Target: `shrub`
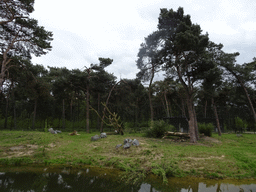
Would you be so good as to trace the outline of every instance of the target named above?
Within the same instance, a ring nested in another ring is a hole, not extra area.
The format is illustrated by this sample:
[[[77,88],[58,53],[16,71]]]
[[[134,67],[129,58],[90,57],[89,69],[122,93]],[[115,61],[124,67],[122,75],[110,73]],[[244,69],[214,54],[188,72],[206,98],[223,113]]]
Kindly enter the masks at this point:
[[[166,132],[166,131],[171,129],[171,126],[169,124],[162,120],[158,120],[160,121],[153,121],[151,125],[151,121],[149,127],[151,127],[147,130],[146,131],[146,136],[148,137],[159,138],[163,137]]]
[[[211,123],[206,124],[204,123],[198,123],[198,127],[200,135],[201,134],[205,134],[203,135],[211,137],[212,136],[212,132],[214,129],[214,125]]]
[[[235,119],[235,128],[236,132],[237,130],[241,132],[241,133],[246,130],[246,129],[248,125],[245,120],[244,122],[241,118],[237,117]]]

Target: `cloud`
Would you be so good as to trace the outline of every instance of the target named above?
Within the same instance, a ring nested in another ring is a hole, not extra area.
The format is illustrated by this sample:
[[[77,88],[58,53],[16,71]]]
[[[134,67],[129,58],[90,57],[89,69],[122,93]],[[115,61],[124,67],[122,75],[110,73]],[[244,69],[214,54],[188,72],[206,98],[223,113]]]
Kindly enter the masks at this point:
[[[46,55],[39,58],[33,57],[33,62],[47,66],[66,67],[70,69],[76,68],[80,69],[93,63],[98,63],[98,57],[108,57],[114,60],[113,64],[106,69],[119,78],[135,78],[138,71],[136,64],[137,54],[141,44],[147,36],[157,29],[158,19],[161,8],[164,8],[177,10],[179,6],[183,7],[185,14],[191,15],[192,22],[200,25],[204,33],[208,32],[211,41],[224,44],[224,50],[228,52],[239,51],[241,54],[238,58],[239,63],[247,62],[255,56],[256,32],[256,16],[255,11],[256,5],[256,1],[252,0],[245,1],[237,0],[217,0],[213,1],[201,0],[182,0],[178,1],[160,0],[135,0],[125,1],[111,0],[107,1],[103,0],[86,1],[78,0],[74,0],[71,2],[67,0],[46,0],[42,1],[35,1],[35,11],[31,16],[38,20],[40,25],[44,26],[46,30],[53,31],[54,36],[53,47],[52,51]]]

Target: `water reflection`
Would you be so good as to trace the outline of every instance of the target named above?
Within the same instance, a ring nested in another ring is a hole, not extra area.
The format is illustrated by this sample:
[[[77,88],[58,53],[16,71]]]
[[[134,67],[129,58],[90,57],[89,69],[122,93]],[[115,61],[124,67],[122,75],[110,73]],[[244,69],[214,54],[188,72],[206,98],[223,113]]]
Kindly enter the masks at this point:
[[[51,191],[74,191],[105,192],[103,191],[114,192],[118,191],[125,192],[160,192],[164,191],[173,192],[238,192],[246,191],[251,192],[256,192],[256,180],[253,185],[250,181],[243,181],[243,183],[223,183],[223,181],[210,180],[202,180],[178,178],[170,178],[168,185],[163,184],[161,180],[153,176],[148,177],[146,180],[142,181],[136,185],[126,184],[125,181],[120,179],[119,173],[113,170],[96,169],[88,168],[79,170],[68,168],[60,169],[40,168],[32,171],[31,168],[23,168],[10,170],[5,168],[6,169],[0,169],[0,191],[17,191],[21,192],[42,191],[46,192]]]

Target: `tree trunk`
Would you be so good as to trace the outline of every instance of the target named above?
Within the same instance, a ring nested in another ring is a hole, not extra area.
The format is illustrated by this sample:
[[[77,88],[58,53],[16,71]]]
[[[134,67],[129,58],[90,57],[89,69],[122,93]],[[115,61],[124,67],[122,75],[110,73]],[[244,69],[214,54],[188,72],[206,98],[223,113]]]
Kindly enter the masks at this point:
[[[63,98],[62,106],[63,104],[62,109],[63,107],[62,114],[62,128],[64,131],[65,127],[65,101]]]
[[[100,110],[100,93],[98,93],[98,101],[97,106],[98,104],[97,108],[99,109],[97,109],[99,114]],[[97,114],[97,126],[99,129],[100,132],[100,118]]]
[[[37,112],[37,99],[35,100],[34,109],[33,117],[32,126],[33,131],[35,128],[36,112]]]
[[[207,116],[207,101],[206,99],[204,110],[204,118],[208,117]]]
[[[12,91],[13,103],[13,108],[14,112],[13,110],[14,120],[14,128],[16,131],[17,127],[17,123],[16,112],[16,104],[14,91]]]
[[[194,120],[195,126],[195,131],[196,139],[199,140],[199,133],[197,119],[196,113],[194,105],[193,106],[194,118],[196,119]]]
[[[166,104],[167,117],[169,118],[170,116],[169,110],[169,106],[166,95],[166,91],[164,91],[164,96]]]
[[[189,117],[189,129],[190,139],[190,143],[196,143],[197,141],[196,135],[195,122],[195,116],[193,104],[192,99],[190,95],[187,95],[187,105]]]
[[[151,93],[152,95],[151,90],[151,86],[153,81],[154,75],[154,67],[152,70],[152,75],[150,80],[149,89],[148,95],[149,95],[150,108],[151,120],[151,125],[152,125],[154,118],[154,113],[153,109],[152,100]]]
[[[256,114],[252,103],[246,88],[244,84],[238,75],[231,69],[227,67],[226,67],[236,78],[242,87],[248,100],[251,110],[252,111],[255,123],[256,123]]]
[[[70,119],[72,123],[73,121],[73,101],[71,97],[70,106]]]
[[[3,56],[3,60],[1,65],[0,80],[0,94],[2,91],[3,86],[5,79],[6,65],[6,63],[7,57],[5,53]]]
[[[151,121],[152,122],[153,122],[154,116],[153,108],[152,103],[151,92],[151,88],[150,87],[151,87],[150,85],[148,95],[149,97],[150,111],[150,115],[151,119],[150,117]]]
[[[218,131],[218,135],[220,136],[223,134],[221,132],[219,120],[217,110],[214,100],[214,98],[212,98],[212,101],[213,109],[216,120],[217,127]]]
[[[252,111],[255,123],[256,123],[256,114],[252,103],[246,88],[245,87],[243,83],[241,83],[241,84],[243,88],[249,103],[250,107]]]
[[[86,132],[89,133],[89,106],[90,102],[89,101],[90,97],[89,92],[89,86],[87,83],[87,87],[86,102]]]
[[[9,94],[7,94],[6,103],[5,114],[5,118],[4,129],[7,129],[8,115],[9,101]]]
[[[139,126],[138,125],[138,107],[139,109],[138,104],[138,98],[136,99],[135,112],[135,127]]]
[[[186,114],[184,101],[185,100],[181,99],[182,105],[182,109],[181,107],[182,111],[182,116],[186,117]]]

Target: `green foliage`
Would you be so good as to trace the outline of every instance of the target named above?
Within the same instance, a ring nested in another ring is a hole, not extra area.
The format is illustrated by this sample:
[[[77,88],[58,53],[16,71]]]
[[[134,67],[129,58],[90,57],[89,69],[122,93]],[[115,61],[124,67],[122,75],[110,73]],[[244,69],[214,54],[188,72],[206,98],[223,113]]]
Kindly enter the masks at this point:
[[[149,128],[145,133],[147,137],[160,138],[162,138],[167,131],[171,129],[171,125],[170,125],[164,121],[162,120],[157,121],[149,122]]]
[[[211,137],[212,136],[212,132],[214,129],[214,125],[211,123],[205,124],[207,123],[198,123],[198,127],[200,135],[201,134],[205,134],[203,135]]]
[[[242,120],[241,118],[237,117],[235,119],[235,125],[236,131],[240,131],[241,132],[245,131],[248,125],[247,122]]]
[[[175,162],[170,161],[172,162],[170,162],[164,161],[159,164],[157,164],[153,163],[152,166],[152,173],[153,173],[162,177],[164,183],[165,183],[169,182],[167,180],[168,177],[178,176],[180,173],[181,172],[176,164],[178,164]]]

